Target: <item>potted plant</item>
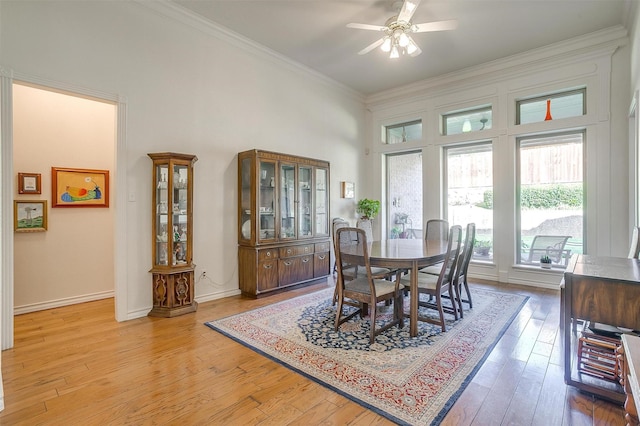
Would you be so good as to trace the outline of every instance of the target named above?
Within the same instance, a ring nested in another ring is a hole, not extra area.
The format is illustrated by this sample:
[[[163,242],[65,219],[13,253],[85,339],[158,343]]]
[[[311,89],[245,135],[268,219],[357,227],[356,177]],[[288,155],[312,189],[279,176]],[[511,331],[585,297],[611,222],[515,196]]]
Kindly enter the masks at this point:
[[[365,199],[358,200],[356,212],[360,214],[362,220],[371,220],[375,218],[379,212],[380,208],[380,201],[377,200]]]
[[[540,265],[542,268],[549,269],[552,267],[552,261],[550,257],[546,255],[542,255],[540,259]]]
[[[488,256],[490,251],[492,247],[492,241],[490,240],[478,240],[477,238],[474,242],[474,247],[473,249],[475,254],[482,256]]]

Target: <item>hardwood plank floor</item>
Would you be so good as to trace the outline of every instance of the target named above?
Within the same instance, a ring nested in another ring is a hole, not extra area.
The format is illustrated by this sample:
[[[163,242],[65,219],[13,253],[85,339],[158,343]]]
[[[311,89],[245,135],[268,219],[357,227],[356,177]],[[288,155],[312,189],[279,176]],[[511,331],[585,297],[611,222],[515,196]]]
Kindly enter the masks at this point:
[[[0,413],[0,424],[23,425],[102,424],[259,425],[388,425],[393,423],[355,403],[207,328],[202,323],[323,288],[327,283],[256,300],[233,297],[200,304],[197,312],[169,319],[147,317],[119,323],[114,320],[114,305],[111,299],[15,316],[15,347],[1,353],[6,409]],[[593,398],[563,384],[562,341],[559,331],[559,292],[487,282],[473,282],[472,286],[528,295],[530,299],[441,424],[448,425],[625,425],[622,407]]]

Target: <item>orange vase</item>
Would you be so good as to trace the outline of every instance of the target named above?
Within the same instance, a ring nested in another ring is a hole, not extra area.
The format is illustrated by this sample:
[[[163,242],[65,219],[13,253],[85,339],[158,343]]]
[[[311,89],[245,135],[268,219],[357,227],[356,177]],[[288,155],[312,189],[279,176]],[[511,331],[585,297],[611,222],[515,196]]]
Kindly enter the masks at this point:
[[[552,120],[551,109],[551,99],[546,100],[547,104],[545,120],[546,121]]]

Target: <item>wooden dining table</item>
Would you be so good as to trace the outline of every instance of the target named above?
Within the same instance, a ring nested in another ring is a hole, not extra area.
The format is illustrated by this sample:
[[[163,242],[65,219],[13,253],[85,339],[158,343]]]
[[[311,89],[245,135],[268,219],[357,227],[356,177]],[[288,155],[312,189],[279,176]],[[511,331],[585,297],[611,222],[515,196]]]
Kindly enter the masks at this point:
[[[418,299],[419,295],[417,289],[418,284],[417,275],[419,269],[436,264],[443,261],[447,250],[447,241],[415,239],[391,239],[380,241],[375,241],[368,243],[370,266],[382,267],[392,269],[407,269],[411,271],[410,290],[410,336],[415,337],[418,333]],[[350,246],[345,246],[341,251],[348,253]],[[357,254],[355,245],[351,254]]]

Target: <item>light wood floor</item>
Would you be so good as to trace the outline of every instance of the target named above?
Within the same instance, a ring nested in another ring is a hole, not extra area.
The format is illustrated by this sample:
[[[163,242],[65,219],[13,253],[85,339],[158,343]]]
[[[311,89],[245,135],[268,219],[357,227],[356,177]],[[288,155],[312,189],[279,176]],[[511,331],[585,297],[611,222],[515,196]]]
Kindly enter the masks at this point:
[[[114,319],[114,308],[112,299],[21,315],[15,318],[15,348],[2,352],[2,370],[4,381],[5,409],[0,415],[0,424],[21,425],[122,425],[126,424],[227,425],[310,425],[321,424],[382,425],[391,423],[378,415],[207,328],[202,323],[325,287],[323,284],[257,300],[234,297],[200,304],[198,312],[170,319],[144,318],[118,323]],[[557,292],[526,287],[474,283],[471,287],[480,286],[529,295],[529,301],[447,416],[444,425],[624,425],[622,408],[584,395],[563,383],[561,337],[558,331],[559,297]]]

